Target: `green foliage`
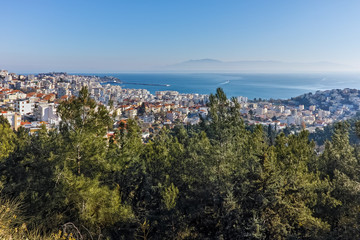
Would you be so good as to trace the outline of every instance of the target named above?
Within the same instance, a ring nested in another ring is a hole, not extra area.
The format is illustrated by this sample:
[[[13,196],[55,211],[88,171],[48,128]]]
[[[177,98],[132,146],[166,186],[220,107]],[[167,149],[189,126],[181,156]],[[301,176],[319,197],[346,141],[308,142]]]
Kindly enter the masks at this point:
[[[162,194],[163,200],[167,210],[169,210],[173,209],[176,205],[176,201],[178,197],[179,191],[177,187],[176,188],[172,182],[171,185],[163,190]]]
[[[360,147],[351,143],[347,123],[339,123],[334,126],[331,140],[326,142],[324,153],[316,154],[314,141],[309,141],[309,133],[305,131],[295,134],[280,134],[276,136],[271,128],[265,129],[261,126],[246,127],[240,116],[239,105],[235,99],[228,100],[221,88],[215,94],[210,96],[209,115],[200,125],[186,128],[178,126],[171,130],[163,129],[147,143],[142,142],[140,129],[135,120],[129,120],[126,125],[114,130],[114,136],[108,139],[106,134],[113,122],[106,108],[95,103],[85,88],[80,91],[79,97],[62,102],[58,110],[63,122],[58,130],[48,131],[44,128],[31,136],[23,127],[14,133],[6,121],[0,121],[0,173],[4,201],[0,201],[0,229],[3,238],[32,239],[232,239],[359,239],[360,227]],[[356,130],[359,137],[360,123],[349,126],[351,131]],[[5,199],[18,199],[22,202],[20,211],[17,203]],[[14,214],[17,220],[13,221]]]
[[[26,224],[24,218],[22,210],[22,205],[20,201],[15,199],[8,199],[3,196],[0,196],[0,239],[13,239],[24,240],[31,239],[48,240],[53,239],[51,240],[56,240],[60,239],[53,236],[47,236],[44,234],[42,234],[38,231],[32,231],[28,229]]]
[[[127,221],[133,217],[133,215],[129,206],[123,205],[120,198],[120,193],[119,188],[111,189],[107,186],[101,186],[99,182],[95,179],[91,179],[83,177],[73,176],[72,181],[68,187],[68,191],[71,192],[68,196],[68,201],[73,202],[77,209],[80,219],[95,226],[99,226],[103,228],[110,226],[119,221]]]
[[[315,141],[319,146],[324,145],[326,141],[330,141],[334,133],[337,123],[334,123],[326,126],[321,130],[318,128],[316,128],[314,133],[311,133],[309,137],[310,139]],[[359,135],[360,127],[359,123],[360,121],[360,114],[357,114],[357,115],[343,122],[348,125],[348,129],[347,130],[350,143],[354,145],[359,145],[360,143],[360,139]]]
[[[0,116],[0,161],[8,156],[14,149],[14,139],[15,135],[11,129],[10,126],[7,121],[3,116]]]
[[[360,202],[359,198],[360,196],[360,163],[356,156],[354,147],[350,145],[348,132],[349,124],[340,122],[335,125],[335,130],[331,142],[326,142],[324,151],[320,159],[319,168],[325,177],[329,177],[333,187],[331,195],[340,202],[330,213],[326,212],[325,216],[333,226],[332,237],[345,239],[360,238],[360,223],[359,225],[360,214],[359,210]]]

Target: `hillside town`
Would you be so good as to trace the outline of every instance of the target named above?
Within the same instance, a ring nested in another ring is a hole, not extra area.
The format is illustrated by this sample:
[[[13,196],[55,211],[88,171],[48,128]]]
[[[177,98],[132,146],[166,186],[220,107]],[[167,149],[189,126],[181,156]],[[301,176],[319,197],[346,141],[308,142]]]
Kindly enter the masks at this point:
[[[64,73],[50,73],[34,75],[25,75],[10,73],[5,70],[0,70],[0,114],[8,120],[12,128],[16,130],[20,127],[27,128],[31,134],[37,131],[44,125],[48,129],[57,128],[61,120],[57,113],[57,107],[63,101],[77,96],[82,87],[87,87],[92,98],[100,104],[107,106],[110,112],[115,118],[115,128],[129,119],[136,119],[142,129],[142,137],[146,139],[163,127],[171,128],[177,124],[192,125],[197,124],[208,115],[208,107],[209,95],[180,93],[176,91],[158,91],[153,94],[144,89],[130,89],[121,87],[120,84],[112,84],[118,80],[110,77],[71,75]],[[317,128],[321,128],[336,121],[348,119],[356,114],[360,106],[360,91],[353,89],[346,89],[342,90],[335,90],[319,91],[302,95],[288,100],[268,100],[261,101],[250,100],[246,97],[238,96],[237,99],[241,107],[240,113],[248,124],[258,124],[269,125],[274,129],[278,131],[290,126],[296,129],[306,129],[312,132]]]

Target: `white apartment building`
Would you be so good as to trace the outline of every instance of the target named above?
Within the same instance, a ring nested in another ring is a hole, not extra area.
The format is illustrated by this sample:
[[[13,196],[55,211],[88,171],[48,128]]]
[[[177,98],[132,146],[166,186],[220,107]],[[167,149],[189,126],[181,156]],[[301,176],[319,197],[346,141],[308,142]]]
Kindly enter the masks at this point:
[[[267,108],[264,108],[260,107],[256,109],[256,114],[258,115],[262,115],[267,113]]]
[[[237,99],[239,103],[247,103],[248,99],[248,97],[238,96]]]
[[[51,124],[55,124],[59,123],[60,119],[56,113],[56,108],[54,104],[55,103],[41,103],[43,104],[39,104],[36,110],[36,117],[38,121],[42,121],[47,122]]]
[[[15,112],[9,111],[10,112],[4,111],[2,112],[0,112],[0,116],[1,115],[6,118],[13,129],[16,130],[21,126],[21,118],[20,114]]]
[[[33,114],[34,108],[35,108],[35,104],[34,103],[29,101],[30,100],[19,100],[15,102],[15,111],[19,113],[22,115]]]
[[[315,111],[316,110],[316,106],[315,105],[311,105],[310,107],[309,105],[309,110],[311,111]]]

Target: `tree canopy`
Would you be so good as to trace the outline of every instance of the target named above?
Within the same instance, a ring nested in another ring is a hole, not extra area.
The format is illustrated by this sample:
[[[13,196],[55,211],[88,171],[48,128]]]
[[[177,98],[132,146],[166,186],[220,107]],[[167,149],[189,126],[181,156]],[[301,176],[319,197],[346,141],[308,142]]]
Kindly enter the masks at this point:
[[[291,135],[277,134],[260,126],[248,127],[240,117],[240,106],[235,99],[228,99],[222,89],[217,89],[216,94],[210,95],[209,116],[196,126],[184,128],[181,124],[173,129],[163,129],[145,144],[142,140],[140,128],[135,120],[129,120],[126,125],[114,130],[114,135],[109,139],[106,133],[113,125],[113,119],[106,107],[98,105],[91,98],[86,88],[80,91],[79,97],[70,99],[61,103],[58,110],[62,120],[59,129],[47,130],[43,128],[33,135],[22,128],[13,132],[5,119],[0,119],[0,182],[2,189],[0,199],[0,237],[20,239],[32,238],[43,239],[355,239],[360,239],[360,165],[359,146],[350,143],[347,123],[335,124],[333,137],[325,143],[325,150],[321,153],[316,152],[314,141],[309,140],[309,133],[305,131]],[[356,123],[356,130],[360,130],[360,123]]]

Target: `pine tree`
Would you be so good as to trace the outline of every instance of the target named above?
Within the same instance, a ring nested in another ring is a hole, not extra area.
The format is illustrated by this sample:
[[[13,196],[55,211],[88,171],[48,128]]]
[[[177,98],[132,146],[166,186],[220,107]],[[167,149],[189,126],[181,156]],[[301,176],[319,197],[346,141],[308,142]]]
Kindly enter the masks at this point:
[[[10,125],[7,120],[2,116],[0,116],[0,161],[5,158],[13,151],[15,146],[14,145],[15,136],[11,128],[10,129]]]
[[[61,176],[60,181],[64,186],[67,205],[72,206],[72,211],[78,213],[74,217],[78,223],[83,223],[99,235],[103,229],[107,229],[114,224],[118,222],[131,220],[134,216],[131,207],[126,203],[122,202],[121,197],[121,190],[116,182],[108,180],[104,178],[107,172],[117,170],[112,159],[107,159],[109,156],[108,151],[110,144],[106,136],[107,130],[112,124],[112,120],[107,109],[103,106],[96,104],[89,94],[87,88],[83,88],[80,92],[78,98],[74,98],[64,102],[59,107],[59,113],[62,120],[60,127],[60,132],[64,143],[61,147],[63,153],[60,157],[62,164],[59,168],[58,176]]]
[[[348,127],[349,127],[347,123],[340,122],[335,125],[335,130],[331,142],[327,141],[325,145],[325,149],[320,159],[319,170],[320,168],[324,178],[329,177],[333,187],[331,195],[341,203],[329,211],[324,213],[332,227],[332,237],[346,239],[355,239],[360,238],[360,226],[359,222],[360,216],[359,210],[360,202],[360,167],[359,162],[355,157],[354,149],[349,142]]]

